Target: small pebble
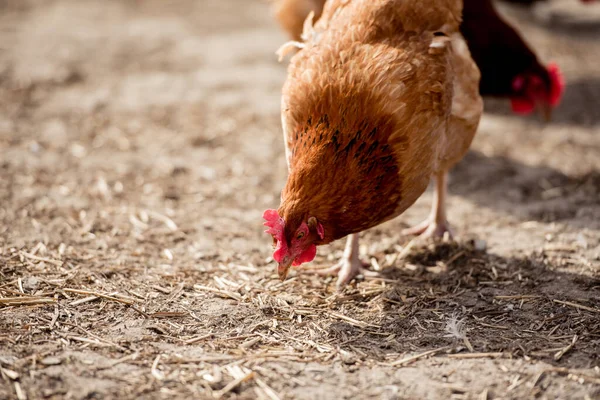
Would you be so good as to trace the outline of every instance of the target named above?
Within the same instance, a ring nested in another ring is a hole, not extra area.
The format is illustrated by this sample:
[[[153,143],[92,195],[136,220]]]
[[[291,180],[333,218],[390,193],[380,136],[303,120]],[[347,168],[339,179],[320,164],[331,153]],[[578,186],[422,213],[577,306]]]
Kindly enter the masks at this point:
[[[347,365],[351,365],[356,363],[358,361],[357,360],[354,354],[351,353],[343,350],[340,350],[340,357],[343,363]]]
[[[25,277],[22,281],[23,289],[29,291],[33,291],[37,290],[40,280],[36,277],[32,276],[30,277]]]
[[[480,239],[476,239],[475,241],[474,239],[474,249],[477,251],[485,251],[487,247],[487,244],[485,240]]]
[[[60,358],[54,357],[47,357],[39,361],[44,365],[50,366],[53,365],[58,365],[62,363],[62,361]]]

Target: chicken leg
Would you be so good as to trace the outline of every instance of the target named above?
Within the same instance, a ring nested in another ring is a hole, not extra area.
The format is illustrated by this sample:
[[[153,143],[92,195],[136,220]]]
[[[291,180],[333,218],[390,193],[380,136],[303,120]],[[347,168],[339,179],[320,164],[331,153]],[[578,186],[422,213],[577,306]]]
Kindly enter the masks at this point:
[[[372,275],[376,273],[365,269],[363,263],[359,258],[358,234],[351,234],[348,237],[343,255],[339,262],[333,266],[329,268],[315,270],[318,274],[327,275],[337,274],[338,278],[336,284],[337,289],[340,290],[354,278],[359,274]]]
[[[429,217],[421,223],[411,228],[406,229],[402,231],[402,235],[419,235],[419,238],[423,239],[434,238],[442,238],[446,232],[452,237],[452,232],[449,226],[446,216],[446,208],[445,204],[447,191],[447,170],[436,174],[435,178],[436,184],[431,211]]]

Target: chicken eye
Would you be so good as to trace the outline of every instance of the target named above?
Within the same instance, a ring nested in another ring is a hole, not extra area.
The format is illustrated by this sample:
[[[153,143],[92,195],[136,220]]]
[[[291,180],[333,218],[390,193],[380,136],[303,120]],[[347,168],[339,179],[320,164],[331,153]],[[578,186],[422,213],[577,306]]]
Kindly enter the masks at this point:
[[[304,237],[305,233],[303,232],[299,232],[296,238],[298,240],[302,239]]]

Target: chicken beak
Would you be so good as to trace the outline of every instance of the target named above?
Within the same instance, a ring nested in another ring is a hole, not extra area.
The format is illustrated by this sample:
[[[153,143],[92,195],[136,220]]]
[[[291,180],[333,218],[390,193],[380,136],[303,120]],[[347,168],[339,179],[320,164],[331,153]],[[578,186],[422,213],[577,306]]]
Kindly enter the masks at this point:
[[[538,109],[542,118],[543,122],[547,123],[551,122],[552,118],[552,107],[549,103],[545,102],[542,102],[538,104]]]
[[[284,281],[286,278],[291,265],[294,259],[285,257],[278,265],[277,271],[279,277],[281,281]]]

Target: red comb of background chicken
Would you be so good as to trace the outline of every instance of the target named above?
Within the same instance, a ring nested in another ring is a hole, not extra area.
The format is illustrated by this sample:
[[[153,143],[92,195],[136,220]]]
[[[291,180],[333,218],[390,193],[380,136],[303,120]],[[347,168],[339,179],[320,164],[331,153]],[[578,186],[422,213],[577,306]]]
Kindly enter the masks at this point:
[[[267,221],[262,224],[270,229],[265,230],[265,233],[271,234],[277,243],[273,256],[276,262],[281,262],[281,260],[287,251],[287,243],[284,237],[284,221],[278,214],[277,210],[271,209],[267,209],[263,214],[263,218]]]
[[[549,103],[553,106],[557,106],[560,102],[565,86],[565,82],[562,74],[559,68],[555,63],[548,64],[548,70],[550,77],[551,81],[551,85],[549,97]]]
[[[511,99],[511,106],[513,111],[518,114],[528,114],[534,111],[536,107],[536,102],[544,102],[553,107],[557,106],[560,102],[563,93],[565,88],[565,84],[563,76],[559,68],[555,63],[550,63],[547,68],[550,80],[550,86],[548,90],[540,94],[538,90],[534,89],[537,94],[527,96],[515,97]],[[543,85],[540,77],[536,76],[532,76],[528,80],[522,76],[518,76],[512,83],[514,90],[518,92],[523,90],[527,91],[526,85],[533,88],[538,88]]]
[[[534,111],[535,107],[535,103],[532,99],[525,97],[512,97],[511,100],[511,107],[514,113],[526,115]],[[522,91],[526,83],[526,79],[522,76],[517,76],[512,83],[513,90],[517,92]]]

